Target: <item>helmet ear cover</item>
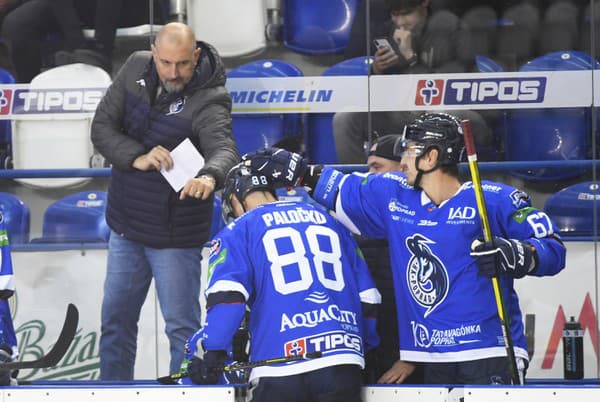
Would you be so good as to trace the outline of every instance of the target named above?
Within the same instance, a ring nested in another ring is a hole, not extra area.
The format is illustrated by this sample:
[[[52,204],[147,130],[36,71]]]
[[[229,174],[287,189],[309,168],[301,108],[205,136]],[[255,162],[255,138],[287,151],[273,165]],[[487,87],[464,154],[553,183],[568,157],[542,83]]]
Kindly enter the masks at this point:
[[[276,195],[274,187],[270,180],[265,175],[253,173],[248,167],[238,164],[229,171],[226,177],[224,187],[222,193],[222,214],[225,222],[229,222],[236,218],[234,214],[232,203],[232,198],[235,197],[242,204],[247,195],[254,191],[269,191],[275,198]]]

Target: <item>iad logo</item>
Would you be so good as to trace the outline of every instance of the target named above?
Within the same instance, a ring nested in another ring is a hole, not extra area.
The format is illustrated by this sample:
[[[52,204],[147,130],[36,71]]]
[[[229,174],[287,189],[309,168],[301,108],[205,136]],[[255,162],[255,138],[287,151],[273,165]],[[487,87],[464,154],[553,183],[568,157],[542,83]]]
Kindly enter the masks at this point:
[[[416,105],[423,106],[440,105],[442,102],[444,91],[444,80],[440,79],[438,80],[419,80],[417,84],[417,88],[415,102]]]
[[[12,97],[13,93],[12,90],[6,89],[0,89],[0,115],[6,115],[10,114],[11,107],[12,101]]]

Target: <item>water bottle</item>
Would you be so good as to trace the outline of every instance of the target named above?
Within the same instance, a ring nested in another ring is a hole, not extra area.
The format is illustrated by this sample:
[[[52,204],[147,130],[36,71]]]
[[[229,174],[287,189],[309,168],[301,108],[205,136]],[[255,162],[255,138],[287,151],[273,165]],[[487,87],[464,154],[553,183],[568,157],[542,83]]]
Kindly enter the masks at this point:
[[[583,331],[580,323],[576,321],[572,315],[570,321],[566,322],[563,331],[563,346],[564,368],[564,379],[582,379],[584,375],[583,348]]]

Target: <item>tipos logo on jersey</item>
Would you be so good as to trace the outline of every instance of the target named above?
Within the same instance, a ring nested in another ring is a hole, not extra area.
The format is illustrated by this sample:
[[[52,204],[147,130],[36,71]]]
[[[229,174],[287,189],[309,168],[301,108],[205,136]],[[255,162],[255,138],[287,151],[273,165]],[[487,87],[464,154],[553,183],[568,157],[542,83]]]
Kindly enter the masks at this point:
[[[330,331],[332,332],[321,333],[287,342],[284,346],[284,350],[285,356],[293,356],[318,351],[322,352],[333,351],[349,351],[363,355],[362,341],[360,336],[340,331]]]
[[[409,260],[406,272],[406,278],[411,295],[416,302],[427,309],[423,317],[427,317],[435,308],[441,304],[448,294],[449,283],[448,274],[446,269],[438,257],[433,254],[428,244],[436,244],[431,240],[426,238],[418,233],[413,236],[406,239],[406,246],[413,256]]]
[[[287,343],[285,344],[284,349],[285,356],[294,356],[303,354],[307,353],[306,348],[306,340],[304,339],[299,339]]]
[[[415,102],[416,105],[423,106],[440,105],[442,102],[444,91],[444,82],[443,78],[438,80],[419,80],[417,84],[417,88]]]
[[[8,89],[0,89],[0,115],[6,115],[10,114],[11,107],[12,103],[13,91]]]

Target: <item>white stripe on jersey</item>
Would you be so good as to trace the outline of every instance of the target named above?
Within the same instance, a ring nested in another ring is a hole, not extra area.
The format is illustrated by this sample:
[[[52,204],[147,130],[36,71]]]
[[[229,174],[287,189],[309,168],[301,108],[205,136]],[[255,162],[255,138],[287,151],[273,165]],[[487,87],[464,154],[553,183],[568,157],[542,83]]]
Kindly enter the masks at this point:
[[[249,381],[262,377],[279,377],[299,374],[335,365],[355,364],[361,366],[359,367],[364,368],[364,359],[356,354],[337,354],[329,356],[325,356],[309,360],[302,360],[290,363],[286,365],[268,366],[262,366],[253,368],[250,375]]]
[[[362,292],[359,293],[361,302],[375,304],[380,304],[382,299],[381,300],[381,295],[377,289],[373,288],[362,291]]]
[[[405,361],[434,362],[457,362],[475,360],[498,357],[506,357],[506,348],[502,346],[498,347],[494,347],[468,350],[453,352],[436,353],[417,351],[400,350],[400,358]],[[514,346],[514,349],[516,357],[529,360],[527,352],[522,348]]]
[[[210,294],[220,292],[234,292],[236,291],[242,293],[246,301],[247,301],[249,297],[249,293],[243,285],[238,282],[226,280],[219,280],[216,282],[205,291],[205,295],[207,296]]]

